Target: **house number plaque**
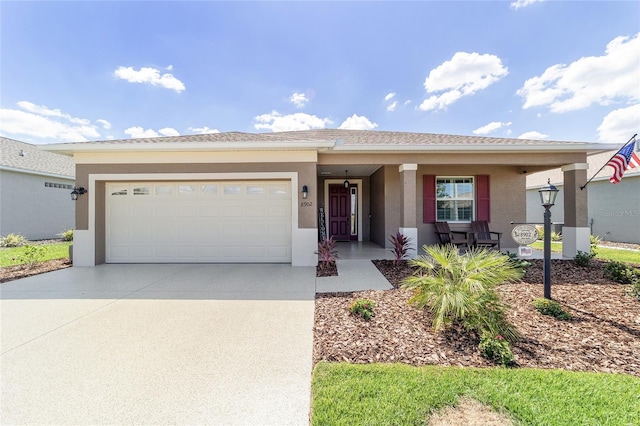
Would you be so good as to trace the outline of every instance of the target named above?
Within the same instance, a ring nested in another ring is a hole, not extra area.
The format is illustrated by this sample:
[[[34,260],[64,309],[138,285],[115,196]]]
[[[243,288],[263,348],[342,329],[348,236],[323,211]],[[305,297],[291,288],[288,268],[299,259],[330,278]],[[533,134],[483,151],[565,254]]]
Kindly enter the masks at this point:
[[[538,239],[539,235],[537,228],[533,225],[526,224],[522,224],[514,227],[511,233],[511,235],[514,241],[522,245],[528,245],[533,243]]]

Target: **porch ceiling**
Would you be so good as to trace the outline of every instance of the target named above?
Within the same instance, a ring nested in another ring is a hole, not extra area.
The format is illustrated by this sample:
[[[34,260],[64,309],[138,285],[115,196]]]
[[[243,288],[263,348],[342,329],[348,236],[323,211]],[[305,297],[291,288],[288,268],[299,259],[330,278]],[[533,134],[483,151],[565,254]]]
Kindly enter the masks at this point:
[[[381,165],[373,164],[356,165],[354,164],[347,164],[343,165],[318,165],[317,170],[318,176],[333,178],[345,178],[345,171],[348,171],[348,177],[356,177],[370,176],[381,167]]]

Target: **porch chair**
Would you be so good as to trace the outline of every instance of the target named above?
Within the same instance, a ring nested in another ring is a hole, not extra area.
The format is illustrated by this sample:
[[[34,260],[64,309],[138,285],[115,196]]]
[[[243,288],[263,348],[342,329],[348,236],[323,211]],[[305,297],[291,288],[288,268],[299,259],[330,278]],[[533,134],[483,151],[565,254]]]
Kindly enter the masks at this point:
[[[467,249],[469,245],[468,236],[467,232],[461,231],[452,231],[449,226],[448,222],[435,222],[435,233],[438,235],[441,245],[445,245],[450,244],[454,245],[460,249]]]
[[[472,221],[471,226],[474,240],[474,244],[479,247],[483,247],[494,248],[497,246],[497,250],[500,250],[500,241],[502,233],[498,232],[490,231],[489,226],[487,221]]]

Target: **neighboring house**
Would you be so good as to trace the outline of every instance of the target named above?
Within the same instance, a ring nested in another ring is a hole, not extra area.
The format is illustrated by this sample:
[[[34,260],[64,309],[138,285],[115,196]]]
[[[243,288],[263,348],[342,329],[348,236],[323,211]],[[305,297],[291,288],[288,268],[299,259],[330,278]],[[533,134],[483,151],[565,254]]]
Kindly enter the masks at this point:
[[[595,154],[588,156],[588,178],[596,175],[583,191],[588,194],[588,221],[591,233],[607,241],[635,243],[640,244],[640,168],[636,167],[628,169],[619,183],[613,184],[608,180],[613,174],[613,168],[607,166],[598,172],[617,151],[613,150]],[[527,177],[527,221],[534,222],[542,222],[544,208],[541,207],[537,190],[549,180],[560,190],[556,204],[551,210],[551,221],[558,224],[563,224],[565,213],[563,200],[565,191],[563,175],[561,169],[555,169],[544,172],[533,174]],[[562,226],[556,226],[556,231],[560,231]],[[587,180],[578,183],[581,187]]]
[[[454,229],[470,230],[471,219],[488,220],[492,230],[503,232],[502,248],[514,248],[518,245],[511,238],[512,222],[526,221],[526,173],[565,166],[565,179],[581,183],[586,179],[586,154],[603,150],[600,144],[376,131],[340,130],[318,130],[252,134],[235,132],[201,135],[56,144],[42,147],[50,151],[73,156],[76,164],[76,183],[89,191],[76,202],[76,229],[74,237],[74,263],[79,266],[105,263],[196,262],[280,262],[300,266],[316,265],[317,240],[321,229],[340,241],[369,241],[385,247],[390,235],[400,231],[411,238],[414,247],[437,242],[433,222],[446,219]],[[578,190],[565,197],[565,211],[572,212],[565,220],[565,250],[568,255],[590,248],[585,194]]]
[[[57,238],[57,234],[74,227],[74,212],[75,206],[70,196],[75,180],[74,160],[66,156],[41,150],[35,145],[0,137],[0,235],[5,236],[11,233],[20,234],[30,240]]]

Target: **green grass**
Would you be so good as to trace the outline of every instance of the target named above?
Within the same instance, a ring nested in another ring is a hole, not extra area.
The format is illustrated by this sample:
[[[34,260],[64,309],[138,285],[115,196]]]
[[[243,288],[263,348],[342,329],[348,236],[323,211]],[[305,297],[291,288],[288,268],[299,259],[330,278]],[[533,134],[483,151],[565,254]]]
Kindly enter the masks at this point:
[[[640,425],[640,379],[629,375],[574,372],[555,370],[493,368],[485,369],[428,366],[419,368],[398,364],[376,364],[364,365],[319,363],[314,370],[312,385],[312,425],[425,425],[430,414],[446,405],[454,405],[461,396],[469,396],[514,419],[518,425]]]
[[[41,246],[45,248],[45,254],[42,261],[65,258],[68,258],[69,251],[68,248],[72,242],[62,242],[60,243],[49,244]],[[24,252],[24,247],[17,247],[13,248],[6,248],[0,249],[0,267],[12,266],[24,263],[19,260],[19,258]]]
[[[640,252],[636,251],[610,248],[608,247],[598,246],[596,253],[596,259],[611,261],[617,261],[627,263],[640,264]],[[551,251],[561,253],[562,251],[562,242],[551,242]],[[533,248],[539,250],[543,250],[543,241],[537,241],[530,245]]]

